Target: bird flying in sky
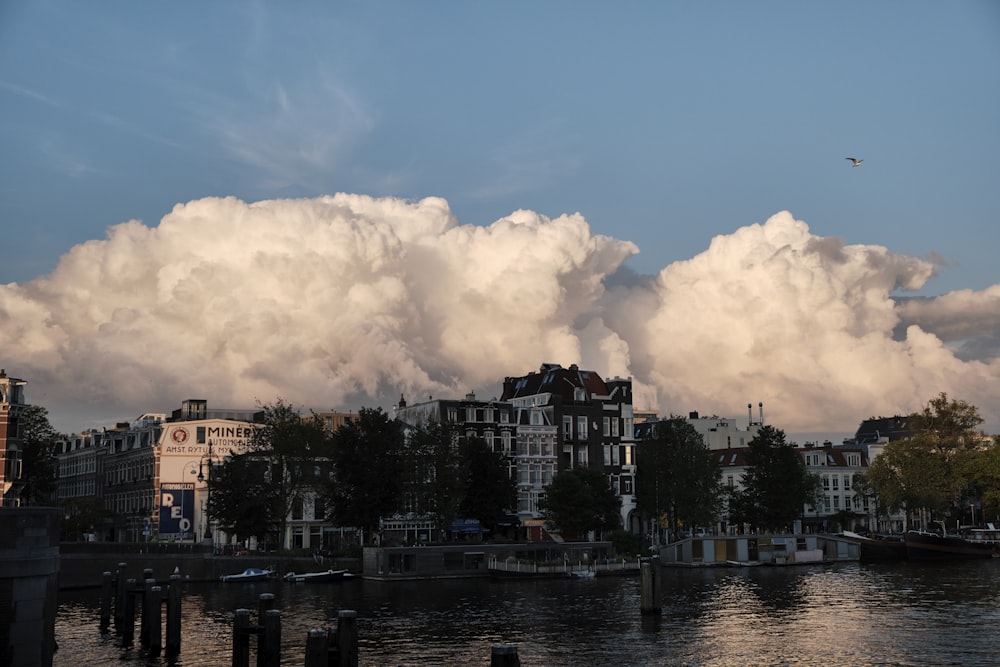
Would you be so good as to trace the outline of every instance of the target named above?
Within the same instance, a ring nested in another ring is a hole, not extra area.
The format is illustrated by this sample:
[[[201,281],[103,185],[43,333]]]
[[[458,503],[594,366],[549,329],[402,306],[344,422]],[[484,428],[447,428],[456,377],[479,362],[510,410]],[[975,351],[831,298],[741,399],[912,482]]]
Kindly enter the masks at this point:
[[[863,161],[853,157],[848,157],[844,159],[851,160],[853,168],[854,167],[862,166],[861,165]]]

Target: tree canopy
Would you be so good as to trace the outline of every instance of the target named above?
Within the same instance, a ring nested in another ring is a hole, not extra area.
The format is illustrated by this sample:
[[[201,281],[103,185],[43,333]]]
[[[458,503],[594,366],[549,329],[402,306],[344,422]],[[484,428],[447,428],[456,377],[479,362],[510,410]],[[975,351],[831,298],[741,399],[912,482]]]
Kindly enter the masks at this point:
[[[870,463],[866,483],[885,507],[892,511],[927,511],[931,517],[962,516],[968,507],[993,508],[995,514],[1000,504],[1000,455],[995,439],[992,443],[979,428],[983,421],[977,408],[962,400],[951,400],[944,392],[929,401],[921,411],[909,416],[918,433],[910,439],[889,442],[878,456]]]
[[[590,531],[615,530],[621,526],[621,500],[610,484],[608,477],[599,470],[577,467],[559,473],[545,489],[546,494],[538,503],[545,520],[567,537],[582,538]]]
[[[323,481],[323,470],[329,467],[326,458],[330,450],[329,437],[316,415],[303,418],[301,412],[279,398],[274,403],[262,405],[258,426],[254,429],[246,453],[233,453],[220,464],[209,466],[209,516],[221,526],[243,537],[252,535],[262,539],[272,529],[282,537],[294,507],[301,506],[307,495],[317,495]]]
[[[25,408],[19,417],[21,448],[21,484],[19,495],[22,504],[35,505],[53,502],[55,497],[56,483],[55,453],[58,434],[50,424],[47,409],[40,406],[30,405]]]
[[[784,530],[789,528],[794,521],[802,516],[805,505],[816,505],[819,501],[820,479],[808,472],[795,448],[786,442],[784,431],[768,425],[761,427],[756,436],[748,443],[747,466],[743,478],[743,491],[731,498],[734,504],[730,509],[730,514],[739,517],[743,521],[763,530]]]
[[[327,508],[332,518],[338,525],[359,527],[363,532],[363,539],[368,539],[377,531],[381,517],[390,516],[402,509],[403,478],[406,472],[403,465],[404,434],[401,422],[391,418],[380,408],[361,408],[356,419],[345,423],[333,435],[331,442],[331,457],[335,473],[327,488]]]
[[[645,518],[652,518],[671,527],[709,525],[713,524],[721,504],[721,473],[716,456],[709,450],[702,437],[684,417],[673,416],[657,424],[653,437],[641,440],[637,446],[637,507]]]

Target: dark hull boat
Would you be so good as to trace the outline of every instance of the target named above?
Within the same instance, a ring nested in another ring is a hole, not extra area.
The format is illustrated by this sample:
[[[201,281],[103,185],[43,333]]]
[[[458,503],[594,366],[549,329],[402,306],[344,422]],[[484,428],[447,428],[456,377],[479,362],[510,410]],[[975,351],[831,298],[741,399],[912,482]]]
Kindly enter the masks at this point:
[[[943,534],[920,531],[910,531],[906,533],[905,540],[907,556],[911,560],[955,560],[996,558],[1000,557],[1000,530],[991,529],[968,529],[959,534]]]
[[[907,551],[906,544],[902,538],[886,537],[880,537],[872,538],[848,531],[844,531],[842,535],[846,539],[859,545],[859,561],[864,562],[882,562],[907,560]]]

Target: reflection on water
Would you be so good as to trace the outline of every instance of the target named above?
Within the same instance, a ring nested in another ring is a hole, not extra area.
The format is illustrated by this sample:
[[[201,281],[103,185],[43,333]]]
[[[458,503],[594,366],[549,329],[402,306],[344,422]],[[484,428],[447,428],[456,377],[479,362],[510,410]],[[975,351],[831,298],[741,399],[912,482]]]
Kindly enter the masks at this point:
[[[182,652],[178,666],[230,664],[232,617],[236,608],[255,609],[261,592],[275,594],[275,608],[282,610],[282,665],[302,665],[307,630],[334,625],[339,609],[356,609],[362,665],[488,665],[492,644],[515,643],[524,667],[567,665],[708,665],[717,666],[799,664],[852,665],[996,665],[996,629],[1000,616],[1000,562],[986,561],[953,565],[892,564],[661,570],[663,611],[660,617],[641,616],[638,578],[526,580],[467,580],[385,583],[355,580],[334,584],[294,585],[278,582],[236,585],[208,584],[188,586],[184,595]],[[77,667],[81,664],[161,665],[161,660],[148,660],[135,649],[125,652],[97,633],[99,591],[63,592],[58,617],[56,667]]]

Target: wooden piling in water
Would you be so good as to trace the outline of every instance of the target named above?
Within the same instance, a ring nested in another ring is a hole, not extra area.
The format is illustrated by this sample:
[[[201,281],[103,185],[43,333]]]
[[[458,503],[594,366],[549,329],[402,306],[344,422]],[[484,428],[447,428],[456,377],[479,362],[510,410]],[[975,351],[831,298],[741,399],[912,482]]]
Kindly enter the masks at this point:
[[[147,604],[151,607],[150,621],[147,630],[147,641],[150,654],[154,656],[159,655],[162,649],[162,632],[161,613],[163,597],[162,596],[162,588],[159,586],[152,586],[149,591],[149,595],[144,602],[144,609]]]
[[[155,580],[151,578],[144,578],[141,596],[140,629],[139,641],[141,646],[149,646],[150,638],[150,628],[154,621],[154,613],[155,615],[155,621],[159,624],[161,610],[158,604],[154,610],[152,600],[152,594],[151,590],[155,584]]]
[[[111,615],[112,585],[113,583],[111,571],[104,571],[102,575],[101,597],[100,616],[100,629],[102,633],[106,633],[110,625]]]
[[[261,627],[258,644],[257,661],[257,667],[280,667],[281,631],[281,611],[268,608],[258,622]]]
[[[645,615],[657,615],[662,613],[662,608],[658,572],[658,559],[644,559],[640,565],[640,599],[641,613]]]
[[[249,643],[250,635],[250,609],[241,608],[235,611],[233,627],[232,667],[249,667],[250,647]]]
[[[126,584],[125,577],[125,569],[127,564],[124,562],[119,562],[115,575],[115,584],[114,623],[116,636],[121,636],[124,623],[125,589]]]
[[[517,646],[509,644],[496,644],[492,646],[490,667],[520,667],[520,663]]]
[[[166,626],[166,642],[165,651],[168,659],[179,656],[181,648],[181,574],[172,574],[170,580],[167,597]]]
[[[121,635],[123,646],[128,647],[134,645],[135,622],[136,613],[135,596],[134,591],[136,584],[136,579],[128,579],[125,583],[123,594],[124,602],[123,607]]]
[[[328,630],[314,629],[308,632],[307,636],[304,667],[330,667],[329,654],[329,640],[330,634]]]
[[[338,614],[338,625],[336,634],[338,659],[337,667],[358,667],[359,659],[358,645],[357,612],[353,610],[341,610]]]

